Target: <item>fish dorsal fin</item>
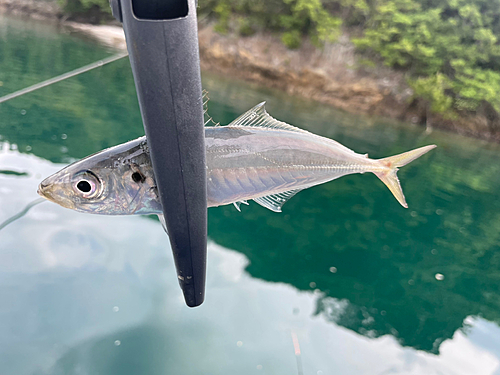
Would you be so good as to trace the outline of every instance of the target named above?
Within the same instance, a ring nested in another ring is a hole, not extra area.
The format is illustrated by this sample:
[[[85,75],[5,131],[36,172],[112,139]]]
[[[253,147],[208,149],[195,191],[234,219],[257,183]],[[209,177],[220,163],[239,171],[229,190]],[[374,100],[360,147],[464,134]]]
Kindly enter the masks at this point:
[[[246,112],[229,124],[228,127],[253,127],[284,130],[295,132],[310,134],[309,132],[299,128],[293,126],[281,121],[275,119],[266,112],[265,107],[265,102],[262,102]]]
[[[283,205],[296,194],[304,189],[297,189],[275,194],[266,196],[258,198],[254,198],[253,200],[260,205],[272,211],[276,212],[280,212]]]
[[[208,114],[208,101],[209,103],[208,91],[204,89],[202,93],[203,110],[204,120],[204,125],[207,126],[218,126],[221,124],[215,122],[212,117]]]
[[[249,204],[246,200],[242,200],[242,201],[233,202],[234,205],[239,212],[241,212],[240,205],[241,207],[241,204],[249,205]]]

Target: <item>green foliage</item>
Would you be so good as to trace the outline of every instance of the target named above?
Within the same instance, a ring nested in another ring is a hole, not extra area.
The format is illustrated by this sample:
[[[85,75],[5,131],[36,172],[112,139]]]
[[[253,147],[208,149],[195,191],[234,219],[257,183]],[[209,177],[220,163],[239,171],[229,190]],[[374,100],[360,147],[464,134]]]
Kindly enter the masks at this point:
[[[317,44],[329,41],[333,41],[338,37],[341,24],[341,19],[332,15],[325,7],[321,0],[240,0],[231,1],[227,0],[213,0],[205,2],[200,2],[200,13],[213,13],[218,20],[215,28],[217,32],[225,34],[231,29],[233,23],[239,24],[239,28],[235,30],[244,36],[253,34],[257,30],[268,30],[281,33],[284,44],[292,48],[299,48],[303,36],[307,35]]]
[[[221,1],[215,6],[214,11],[218,17],[218,22],[215,26],[215,31],[222,34],[227,34],[229,27],[229,21],[231,14],[231,7],[228,1]]]
[[[111,9],[108,0],[57,0],[64,12],[71,16],[83,16],[89,20],[93,22],[99,22],[103,19],[109,18],[111,15]]]
[[[102,12],[109,13],[111,12],[110,8],[109,1],[105,0],[58,0],[58,2],[64,10],[70,13],[83,12],[87,11],[93,7],[99,8]]]
[[[430,100],[432,111],[444,113],[452,109],[475,111],[482,101],[489,102],[495,110],[500,111],[500,100],[498,96],[500,89],[500,49],[497,36],[500,31],[500,0],[379,0],[372,9],[364,36],[353,41],[361,49],[376,52],[387,65],[408,71],[412,78],[410,82],[417,96]]]
[[[110,12],[110,8],[109,1],[107,0],[79,0],[84,10],[89,9],[94,6],[95,6],[99,7],[102,11],[109,12]]]
[[[291,14],[283,16],[281,18],[282,25],[290,31],[300,31],[298,30],[308,31],[312,39],[318,43],[326,41],[331,42],[335,41],[339,34],[340,27],[342,23],[341,18],[334,17],[326,10],[320,0],[284,0],[284,3],[290,6]]]
[[[451,87],[451,82],[447,77],[440,73],[435,74],[435,75],[427,77],[420,77],[417,79],[409,82],[413,89],[416,96],[426,99],[431,103],[431,110],[435,112],[444,113],[448,114],[453,104],[453,99],[444,93]]]
[[[291,30],[293,31],[284,32],[282,35],[282,40],[283,44],[290,49],[296,49],[300,47],[302,38],[300,32],[297,30]]]
[[[239,18],[239,34],[242,36],[250,36],[254,34],[255,32],[254,28],[252,26],[251,22],[248,18],[244,17],[240,17],[242,18]]]

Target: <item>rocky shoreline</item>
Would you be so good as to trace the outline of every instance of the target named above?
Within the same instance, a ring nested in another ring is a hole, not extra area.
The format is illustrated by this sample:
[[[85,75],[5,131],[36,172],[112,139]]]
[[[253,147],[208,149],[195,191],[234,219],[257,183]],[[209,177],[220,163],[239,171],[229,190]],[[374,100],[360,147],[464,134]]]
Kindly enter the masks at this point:
[[[199,25],[199,44],[202,70],[217,72],[280,89],[295,95],[299,95],[328,104],[351,113],[364,113],[368,115],[392,118],[425,126],[430,130],[434,127],[492,141],[500,142],[500,118],[486,108],[474,115],[465,115],[457,119],[444,119],[438,115],[430,114],[425,103],[412,98],[413,93],[406,83],[404,74],[382,66],[374,67],[362,66],[348,35],[344,34],[336,42],[319,49],[306,40],[298,50],[290,50],[285,47],[277,36],[269,34],[257,34],[247,37],[232,35],[221,35],[215,32],[211,23],[201,21]],[[126,49],[125,41],[122,28],[117,25],[96,25],[67,21],[55,1],[17,0],[0,0],[0,11],[38,18],[55,19],[64,26],[86,34],[111,47],[121,50]]]

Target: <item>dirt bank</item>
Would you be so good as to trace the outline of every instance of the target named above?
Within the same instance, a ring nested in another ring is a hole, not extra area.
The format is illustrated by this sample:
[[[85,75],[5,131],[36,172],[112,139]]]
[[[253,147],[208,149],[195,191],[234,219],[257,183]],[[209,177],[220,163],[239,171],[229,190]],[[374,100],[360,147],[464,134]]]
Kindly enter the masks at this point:
[[[336,43],[329,44],[320,49],[305,41],[298,50],[289,50],[281,42],[278,36],[260,33],[247,37],[231,35],[221,35],[213,31],[213,24],[201,22],[199,26],[199,43],[202,70],[213,71],[274,87],[295,95],[299,95],[326,103],[349,112],[394,118],[404,121],[421,124],[429,129],[439,128],[479,138],[500,142],[500,120],[495,112],[485,104],[476,114],[465,114],[455,119],[444,119],[438,115],[431,114],[425,102],[413,99],[413,92],[406,83],[404,74],[382,66],[370,67],[361,64],[362,59],[356,53],[347,33],[341,36]],[[86,24],[66,21],[55,1],[19,0],[0,0],[0,9],[10,12],[26,14],[31,16],[57,19],[66,26],[89,35],[107,45],[120,49],[126,49],[122,28],[118,26]]]
[[[469,136],[500,142],[500,120],[496,112],[485,102],[476,114],[465,113],[455,119],[446,119],[429,111],[428,104],[422,100],[414,99],[412,89],[407,85],[404,74],[383,66],[369,67],[361,64],[362,58],[355,53],[355,47],[349,40],[349,35],[345,33],[337,41],[320,49],[304,41],[300,49],[290,50],[285,47],[277,36],[266,34],[259,34],[249,37],[225,36],[214,32],[212,25],[199,25],[200,56],[202,69],[220,72],[284,90],[291,94],[297,94],[323,102],[352,113],[363,113],[376,116],[394,118],[415,124],[420,124],[430,130],[438,128]]]
[[[59,19],[63,17],[63,14],[57,2],[53,0],[47,0],[43,1],[37,0],[0,0],[0,12],[24,16],[29,16],[35,19]]]
[[[206,69],[234,75],[285,90],[291,94],[297,94],[333,105],[349,112],[364,113],[393,117],[401,116],[406,102],[413,93],[404,83],[403,76],[388,69],[369,70],[360,66],[352,44],[346,34],[341,37],[337,43],[327,45],[320,50],[305,40],[300,49],[290,50],[285,47],[277,36],[258,34],[248,37],[223,36],[213,31],[212,25],[200,26],[199,37],[202,69]],[[385,104],[394,101],[402,105],[396,106],[389,106]]]
[[[276,36],[268,35],[257,35],[245,38],[239,38],[232,36],[222,36],[215,32],[211,25],[200,25],[199,36],[201,69],[228,74],[284,90],[292,94],[298,94],[327,103],[350,112],[373,114],[392,117],[401,116],[412,93],[404,83],[402,75],[392,72],[388,69],[380,69],[376,72],[370,72],[355,67],[356,59],[353,46],[346,37],[342,37],[339,42],[328,46],[320,50],[306,42],[300,49],[292,51],[287,49]],[[121,49],[126,48],[122,28],[115,26],[103,26],[66,22],[65,25],[91,36],[104,44]],[[395,101],[402,105],[396,106],[385,104]]]

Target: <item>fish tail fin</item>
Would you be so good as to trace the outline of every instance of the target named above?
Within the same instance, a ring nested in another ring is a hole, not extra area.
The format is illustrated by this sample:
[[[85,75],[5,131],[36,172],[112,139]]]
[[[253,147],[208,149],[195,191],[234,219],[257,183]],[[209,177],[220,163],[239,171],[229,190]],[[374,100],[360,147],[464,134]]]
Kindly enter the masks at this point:
[[[375,172],[373,173],[387,186],[394,196],[403,207],[408,208],[399,180],[397,176],[398,167],[401,167],[407,164],[423,155],[432,149],[436,147],[436,145],[429,145],[397,155],[377,160],[383,165],[389,169]]]

